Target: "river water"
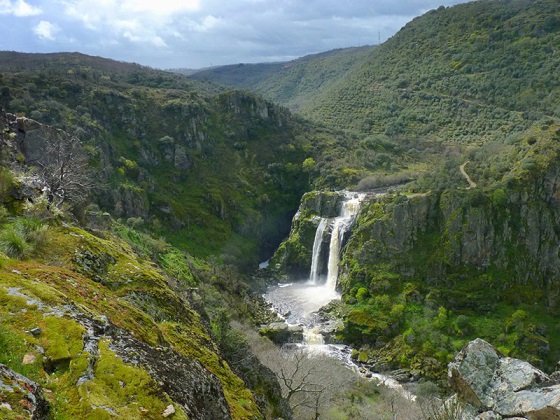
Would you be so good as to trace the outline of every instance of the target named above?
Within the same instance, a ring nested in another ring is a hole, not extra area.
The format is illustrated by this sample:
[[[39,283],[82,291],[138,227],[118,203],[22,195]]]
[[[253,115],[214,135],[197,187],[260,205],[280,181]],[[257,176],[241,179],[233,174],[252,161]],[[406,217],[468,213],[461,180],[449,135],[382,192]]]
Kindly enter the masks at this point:
[[[366,196],[362,194],[343,192],[344,197],[339,216],[334,218],[319,218],[314,243],[309,278],[304,280],[281,283],[269,287],[264,296],[265,300],[270,303],[274,311],[278,314],[290,325],[298,325],[302,327],[304,339],[302,343],[291,343],[311,355],[327,355],[342,362],[348,367],[359,373],[359,369],[350,358],[351,348],[345,345],[331,344],[325,344],[324,339],[320,332],[324,327],[317,312],[333,300],[340,300],[341,296],[337,290],[338,268],[342,246],[359,213],[362,203]],[[368,376],[391,388],[399,390],[410,399],[415,399],[412,395],[405,391],[400,383],[388,376],[378,373],[368,373]],[[329,243],[328,252],[323,248],[322,243]],[[326,272],[321,272],[321,267],[327,267]]]

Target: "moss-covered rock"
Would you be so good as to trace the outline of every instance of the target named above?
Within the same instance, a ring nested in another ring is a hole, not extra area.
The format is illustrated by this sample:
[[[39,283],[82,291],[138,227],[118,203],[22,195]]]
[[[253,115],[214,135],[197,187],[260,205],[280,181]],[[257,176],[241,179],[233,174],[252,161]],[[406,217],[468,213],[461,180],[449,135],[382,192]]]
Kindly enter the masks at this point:
[[[16,372],[4,365],[0,363],[0,416],[5,420],[28,419],[43,419],[49,417],[50,407],[40,386],[35,382]]]
[[[436,377],[442,377],[444,368],[452,354],[460,349],[466,337],[483,337],[510,354],[525,358],[541,366],[552,367],[560,354],[560,343],[550,329],[555,315],[560,311],[560,258],[558,251],[560,244],[560,206],[558,191],[560,172],[557,163],[559,153],[557,127],[539,131],[533,146],[540,149],[536,166],[530,173],[521,165],[512,168],[507,185],[502,185],[498,194],[495,189],[472,188],[411,195],[386,195],[383,199],[370,202],[364,206],[344,250],[340,272],[340,283],[347,308],[343,335],[346,340],[359,345],[367,344],[377,348],[377,344],[385,343],[384,349],[377,349],[378,357],[387,357],[394,366],[402,365]],[[520,308],[527,309],[527,316],[520,322],[515,315]],[[515,325],[516,332],[507,328],[509,324]]]
[[[127,243],[106,232],[103,239],[77,228],[59,227],[51,229],[49,249],[42,256],[42,261],[24,262],[8,259],[2,269],[0,294],[0,362],[36,381],[48,395],[52,408],[59,416],[71,418],[104,417],[115,415],[131,418],[159,418],[170,405],[175,408],[174,418],[262,418],[252,393],[221,357],[199,314],[190,308],[188,300],[170,287],[164,274],[151,262],[138,258]],[[47,261],[56,261],[59,266],[48,265]]]

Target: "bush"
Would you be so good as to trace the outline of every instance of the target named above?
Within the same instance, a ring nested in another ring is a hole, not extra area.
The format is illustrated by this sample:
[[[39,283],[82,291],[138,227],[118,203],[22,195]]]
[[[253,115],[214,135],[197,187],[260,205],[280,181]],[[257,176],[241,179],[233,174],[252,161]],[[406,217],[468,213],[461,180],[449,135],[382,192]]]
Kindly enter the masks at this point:
[[[362,287],[360,288],[359,288],[356,294],[356,299],[361,302],[362,301],[363,301],[369,296],[369,292],[367,288],[363,287]]]
[[[62,216],[63,211],[49,202],[45,193],[37,198],[33,202],[29,201],[24,204],[24,215],[33,219],[40,220],[46,220],[56,218]]]
[[[492,193],[492,200],[494,204],[496,207],[500,207],[504,205],[508,202],[508,195],[503,189],[499,188]]]
[[[9,170],[1,168],[0,171],[0,202],[6,202],[6,197],[11,189],[15,185],[15,181],[12,174]]]
[[[24,258],[45,246],[48,240],[47,232],[49,227],[37,218],[31,218],[19,217],[10,225],[8,225],[0,235],[0,250],[9,257],[16,258]]]
[[[32,248],[31,244],[27,243],[26,235],[14,226],[10,226],[0,234],[0,248],[4,254],[12,258],[23,258],[31,252]]]

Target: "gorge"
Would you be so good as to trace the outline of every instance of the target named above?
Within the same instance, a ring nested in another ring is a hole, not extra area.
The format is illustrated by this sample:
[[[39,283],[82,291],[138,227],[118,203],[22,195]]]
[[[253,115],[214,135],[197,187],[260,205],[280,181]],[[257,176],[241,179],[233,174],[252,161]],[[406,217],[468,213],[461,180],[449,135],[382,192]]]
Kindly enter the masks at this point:
[[[348,357],[367,374],[391,372],[418,387],[418,398],[432,401],[456,391],[458,404],[471,404],[471,419],[494,415],[542,418],[552,408],[534,404],[535,415],[505,403],[557,398],[557,364],[560,359],[560,54],[560,5],[557,0],[485,0],[427,11],[382,45],[336,50],[266,67],[255,64],[203,70],[191,77],[78,53],[31,54],[0,50],[0,418],[80,419],[84,418],[271,419],[344,418],[407,419],[429,418],[408,400],[392,406],[399,396],[321,358],[308,368],[321,373],[307,390],[312,397],[303,413],[290,374],[309,360],[295,352],[287,359],[276,344],[295,343],[298,349],[332,350],[346,361]],[[242,80],[244,91],[211,82]],[[508,377],[512,366],[523,366],[521,382]],[[275,318],[263,303],[262,294],[284,319]]]

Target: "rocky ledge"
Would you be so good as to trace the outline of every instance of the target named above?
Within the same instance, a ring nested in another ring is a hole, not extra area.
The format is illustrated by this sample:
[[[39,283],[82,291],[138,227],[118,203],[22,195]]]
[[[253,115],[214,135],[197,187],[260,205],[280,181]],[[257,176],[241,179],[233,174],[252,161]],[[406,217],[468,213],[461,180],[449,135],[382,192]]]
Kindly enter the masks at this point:
[[[449,365],[448,374],[450,386],[456,393],[449,401],[459,401],[464,404],[463,413],[463,419],[493,419],[512,418],[536,420],[560,419],[560,371],[548,375],[524,361],[518,359],[502,356],[492,345],[481,339],[476,339],[465,346]]]
[[[29,419],[36,420],[47,419],[49,412],[49,405],[45,398],[41,387],[36,383],[16,372],[4,365],[0,363],[0,418],[5,419]]]

